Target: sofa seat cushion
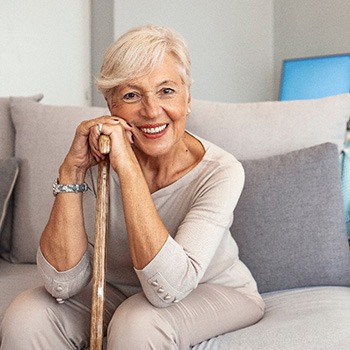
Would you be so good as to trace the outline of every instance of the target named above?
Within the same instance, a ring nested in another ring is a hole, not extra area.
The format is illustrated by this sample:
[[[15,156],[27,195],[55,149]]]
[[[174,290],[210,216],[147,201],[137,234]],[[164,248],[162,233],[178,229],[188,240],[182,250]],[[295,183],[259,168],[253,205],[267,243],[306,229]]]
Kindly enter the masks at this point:
[[[253,326],[217,337],[194,346],[192,350],[227,350],[231,349],[250,350],[262,349],[277,350],[331,349],[344,350],[349,349],[350,339],[349,325],[350,321],[350,287],[315,287],[268,293],[263,295],[266,305],[266,312],[264,318]]]
[[[350,335],[348,328],[350,321],[350,288],[344,287],[316,287],[268,293],[262,294],[266,304],[266,312],[264,318],[255,325],[230,333],[219,336],[194,346],[192,350],[227,350],[231,349],[250,350],[262,349],[277,350],[303,350],[312,348],[346,350],[350,341]],[[42,284],[35,264],[12,264],[0,258],[0,283],[1,287],[0,310],[0,323],[8,306],[13,299],[24,290],[37,287]]]
[[[26,290],[32,288],[42,285],[41,279],[37,270],[37,266],[34,264],[13,264],[5,260],[0,258],[0,284],[1,288],[0,301],[0,324],[7,308],[12,301],[17,295]]]

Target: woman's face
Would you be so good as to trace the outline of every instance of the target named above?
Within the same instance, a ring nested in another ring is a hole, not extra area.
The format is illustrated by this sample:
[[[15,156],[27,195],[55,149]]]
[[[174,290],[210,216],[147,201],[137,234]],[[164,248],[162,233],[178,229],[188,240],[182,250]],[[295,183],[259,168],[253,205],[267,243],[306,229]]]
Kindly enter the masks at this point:
[[[190,105],[190,95],[179,74],[178,65],[175,58],[171,55],[166,55],[164,60],[149,74],[141,78],[133,80],[117,88],[114,94],[107,102],[112,115],[122,118],[132,125],[133,129],[134,146],[146,156],[155,157],[164,155],[174,150],[174,147],[179,146],[183,137],[186,123],[186,119]]]

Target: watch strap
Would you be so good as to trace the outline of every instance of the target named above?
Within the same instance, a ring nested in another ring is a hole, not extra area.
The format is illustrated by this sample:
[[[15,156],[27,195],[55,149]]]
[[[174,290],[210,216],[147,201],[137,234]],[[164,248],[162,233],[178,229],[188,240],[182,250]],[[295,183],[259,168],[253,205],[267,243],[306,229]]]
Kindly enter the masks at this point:
[[[89,188],[87,183],[75,184],[61,184],[59,183],[59,179],[56,179],[53,184],[53,195],[55,196],[59,193],[80,193],[87,192]]]

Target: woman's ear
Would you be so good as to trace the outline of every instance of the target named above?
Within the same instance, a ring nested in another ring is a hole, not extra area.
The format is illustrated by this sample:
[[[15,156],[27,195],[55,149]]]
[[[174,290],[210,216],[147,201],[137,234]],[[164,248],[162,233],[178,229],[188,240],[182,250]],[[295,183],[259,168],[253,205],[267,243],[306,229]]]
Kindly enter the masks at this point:
[[[187,111],[187,115],[189,115],[191,112],[191,95],[189,94],[187,102],[188,107]]]

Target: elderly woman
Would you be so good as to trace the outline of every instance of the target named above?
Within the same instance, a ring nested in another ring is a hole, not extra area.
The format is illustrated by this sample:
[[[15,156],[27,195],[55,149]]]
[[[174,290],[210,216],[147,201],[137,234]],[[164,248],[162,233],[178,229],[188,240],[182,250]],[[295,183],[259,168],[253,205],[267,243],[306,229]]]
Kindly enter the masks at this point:
[[[99,134],[109,135],[111,142],[110,159],[111,169],[111,202],[108,247],[106,314],[106,326],[108,349],[186,349],[209,338],[253,324],[263,317],[264,304],[251,273],[239,259],[237,246],[229,231],[233,218],[233,212],[244,184],[244,174],[241,164],[231,155],[211,143],[188,132],[185,128],[191,105],[190,87],[191,83],[190,62],[185,44],[178,34],[167,28],[148,26],[130,30],[109,48],[105,56],[97,86],[106,99],[111,115],[85,121],[78,126],[72,145],[59,170],[59,184],[80,184],[88,181],[93,189],[96,185],[96,165],[104,156],[98,151]],[[82,210],[85,185],[77,187],[76,193],[66,193],[58,185],[56,197],[48,223],[42,235],[38,257],[38,264],[44,278],[46,289],[40,288],[26,292],[13,303],[8,311],[3,324],[1,349],[81,349],[88,347],[91,300],[89,250],[89,236],[84,227],[84,215],[93,215],[93,208]]]

